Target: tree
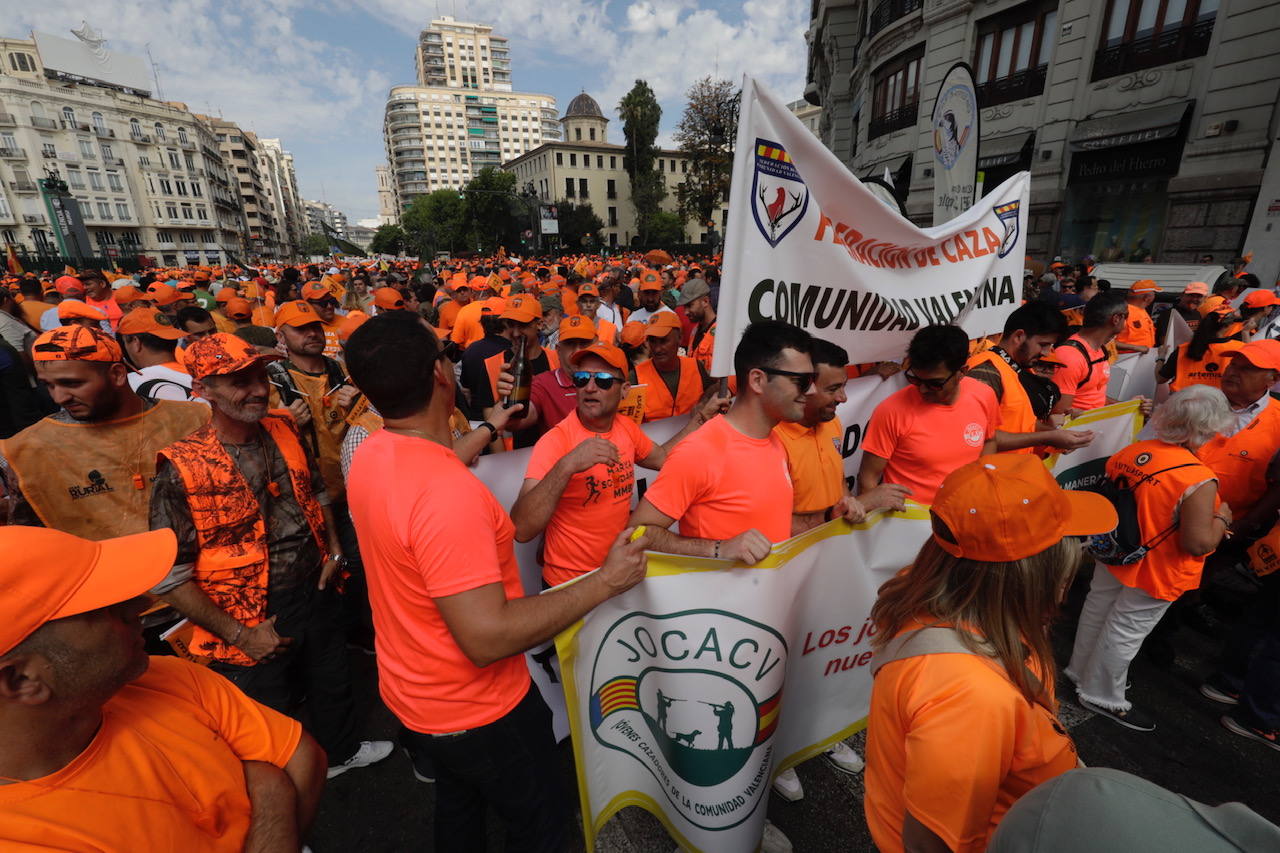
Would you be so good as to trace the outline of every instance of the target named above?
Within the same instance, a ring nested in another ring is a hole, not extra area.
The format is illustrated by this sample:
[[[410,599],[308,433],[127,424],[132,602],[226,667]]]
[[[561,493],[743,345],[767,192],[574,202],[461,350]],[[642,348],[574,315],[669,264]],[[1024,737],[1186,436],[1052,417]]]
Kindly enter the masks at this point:
[[[655,167],[656,142],[662,111],[652,90],[646,81],[638,79],[632,89],[620,101],[618,111],[622,119],[625,142],[623,165],[630,179],[632,203],[636,213],[637,227],[642,243],[651,240],[650,229],[652,217],[660,211],[660,205],[667,193],[663,176]]]
[[[563,201],[558,204],[559,239],[567,246],[573,248],[597,245],[601,244],[600,231],[604,226],[604,222],[594,211],[590,202],[579,205],[567,201]]]
[[[401,226],[393,224],[384,224],[377,228],[369,246],[369,251],[376,254],[399,254],[404,248],[406,236]]]
[[[650,216],[649,225],[648,242],[643,245],[658,246],[668,246],[685,242],[684,225],[684,220],[679,214],[662,210],[658,210]]]
[[[303,256],[326,255],[330,254],[330,244],[328,239],[322,234],[318,234],[312,233],[303,238],[300,247],[300,252]]]
[[[406,249],[420,257],[430,257],[436,250],[444,248],[452,252],[469,248],[468,239],[469,225],[467,203],[457,190],[441,189],[415,199],[401,217],[401,224],[405,234]]]
[[[521,231],[529,227],[529,215],[525,207],[516,197],[517,176],[512,172],[508,172],[487,165],[477,173],[464,189],[467,210],[471,227],[469,246],[479,246],[482,251],[491,252],[501,245],[509,248],[519,245]]]
[[[737,128],[741,93],[728,81],[707,76],[693,84],[687,93],[688,103],[674,134],[674,139],[680,151],[688,157],[689,169],[677,189],[678,208],[684,218],[695,218],[704,226],[713,219],[717,207],[728,198]]]

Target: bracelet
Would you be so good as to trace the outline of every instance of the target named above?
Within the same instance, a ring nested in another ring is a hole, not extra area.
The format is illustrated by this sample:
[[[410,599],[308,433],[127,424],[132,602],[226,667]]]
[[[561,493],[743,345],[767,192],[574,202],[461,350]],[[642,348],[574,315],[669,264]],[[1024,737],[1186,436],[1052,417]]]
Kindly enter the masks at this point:
[[[487,421],[483,421],[478,424],[478,428],[487,428],[491,434],[491,439],[498,437],[498,430],[494,425]]]
[[[1226,527],[1230,527],[1231,521],[1226,518],[1220,514],[1216,513],[1212,517],[1223,522]]]
[[[721,540],[715,540],[714,545],[714,550],[713,559],[720,559],[720,550]]]
[[[243,623],[238,623],[238,628],[234,637],[227,641],[229,645],[236,647],[245,627]]]

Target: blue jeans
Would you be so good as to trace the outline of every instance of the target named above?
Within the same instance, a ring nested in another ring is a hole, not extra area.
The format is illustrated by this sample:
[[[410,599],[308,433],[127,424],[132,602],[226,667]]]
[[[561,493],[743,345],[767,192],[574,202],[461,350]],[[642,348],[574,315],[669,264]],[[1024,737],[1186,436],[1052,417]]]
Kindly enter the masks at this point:
[[[436,804],[434,826],[434,848],[437,853],[471,853],[487,849],[485,835],[486,807],[492,807],[505,827],[505,850],[511,853],[559,853],[567,843],[572,816],[560,782],[560,761],[555,748],[551,715],[536,686],[531,685],[525,697],[513,710],[493,723],[457,734],[433,735],[402,729],[401,741],[415,758],[421,753],[433,762],[436,774]]]
[[[1280,573],[1263,577],[1260,591],[1250,598],[1247,608],[1226,642],[1222,659],[1221,675],[1228,685],[1241,692],[1240,708],[1244,717],[1261,728],[1280,731]]]

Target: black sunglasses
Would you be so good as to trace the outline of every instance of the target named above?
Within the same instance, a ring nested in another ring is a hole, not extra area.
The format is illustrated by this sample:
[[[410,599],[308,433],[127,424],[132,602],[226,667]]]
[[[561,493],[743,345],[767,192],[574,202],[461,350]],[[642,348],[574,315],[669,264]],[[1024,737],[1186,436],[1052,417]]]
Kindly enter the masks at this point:
[[[959,371],[954,371],[946,377],[939,379],[928,379],[919,377],[909,370],[906,370],[903,375],[906,380],[911,384],[925,387],[935,390],[940,390],[949,382],[954,378]]]
[[[580,388],[584,388],[594,379],[596,386],[601,390],[608,390],[617,382],[621,381],[618,377],[606,372],[577,371],[571,374],[571,378],[575,387]]]
[[[801,392],[807,392],[816,382],[818,375],[816,371],[808,372],[798,372],[766,367],[760,367],[759,369],[767,375],[785,377],[793,381]]]

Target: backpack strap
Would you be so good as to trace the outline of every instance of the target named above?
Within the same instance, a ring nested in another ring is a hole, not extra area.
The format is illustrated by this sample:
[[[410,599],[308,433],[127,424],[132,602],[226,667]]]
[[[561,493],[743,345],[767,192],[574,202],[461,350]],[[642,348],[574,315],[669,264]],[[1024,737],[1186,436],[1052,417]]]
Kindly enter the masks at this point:
[[[889,641],[879,650],[873,653],[869,666],[874,678],[880,669],[889,663],[904,659],[933,654],[964,654],[977,657],[987,662],[1007,678],[1007,674],[988,650],[989,646],[982,642],[978,642],[978,650],[972,649],[964,643],[955,629],[950,627],[931,626],[900,634]],[[1023,663],[1024,673],[1034,693],[1040,696],[1043,692],[1043,685],[1040,679]]]
[[[1149,552],[1167,540],[1180,525],[1180,520],[1176,520],[1141,546],[1144,553]],[[1177,469],[1193,466],[1200,463],[1181,463],[1147,474],[1129,489],[1136,491],[1137,486],[1149,481],[1160,474]]]
[[[1060,346],[1069,346],[1079,351],[1084,358],[1087,366],[1087,371],[1085,376],[1080,383],[1082,385],[1088,381],[1091,377],[1094,365],[1107,360],[1105,352],[1102,358],[1098,359],[1092,359],[1084,344],[1080,341],[1075,339],[1070,338],[1060,344]]]

